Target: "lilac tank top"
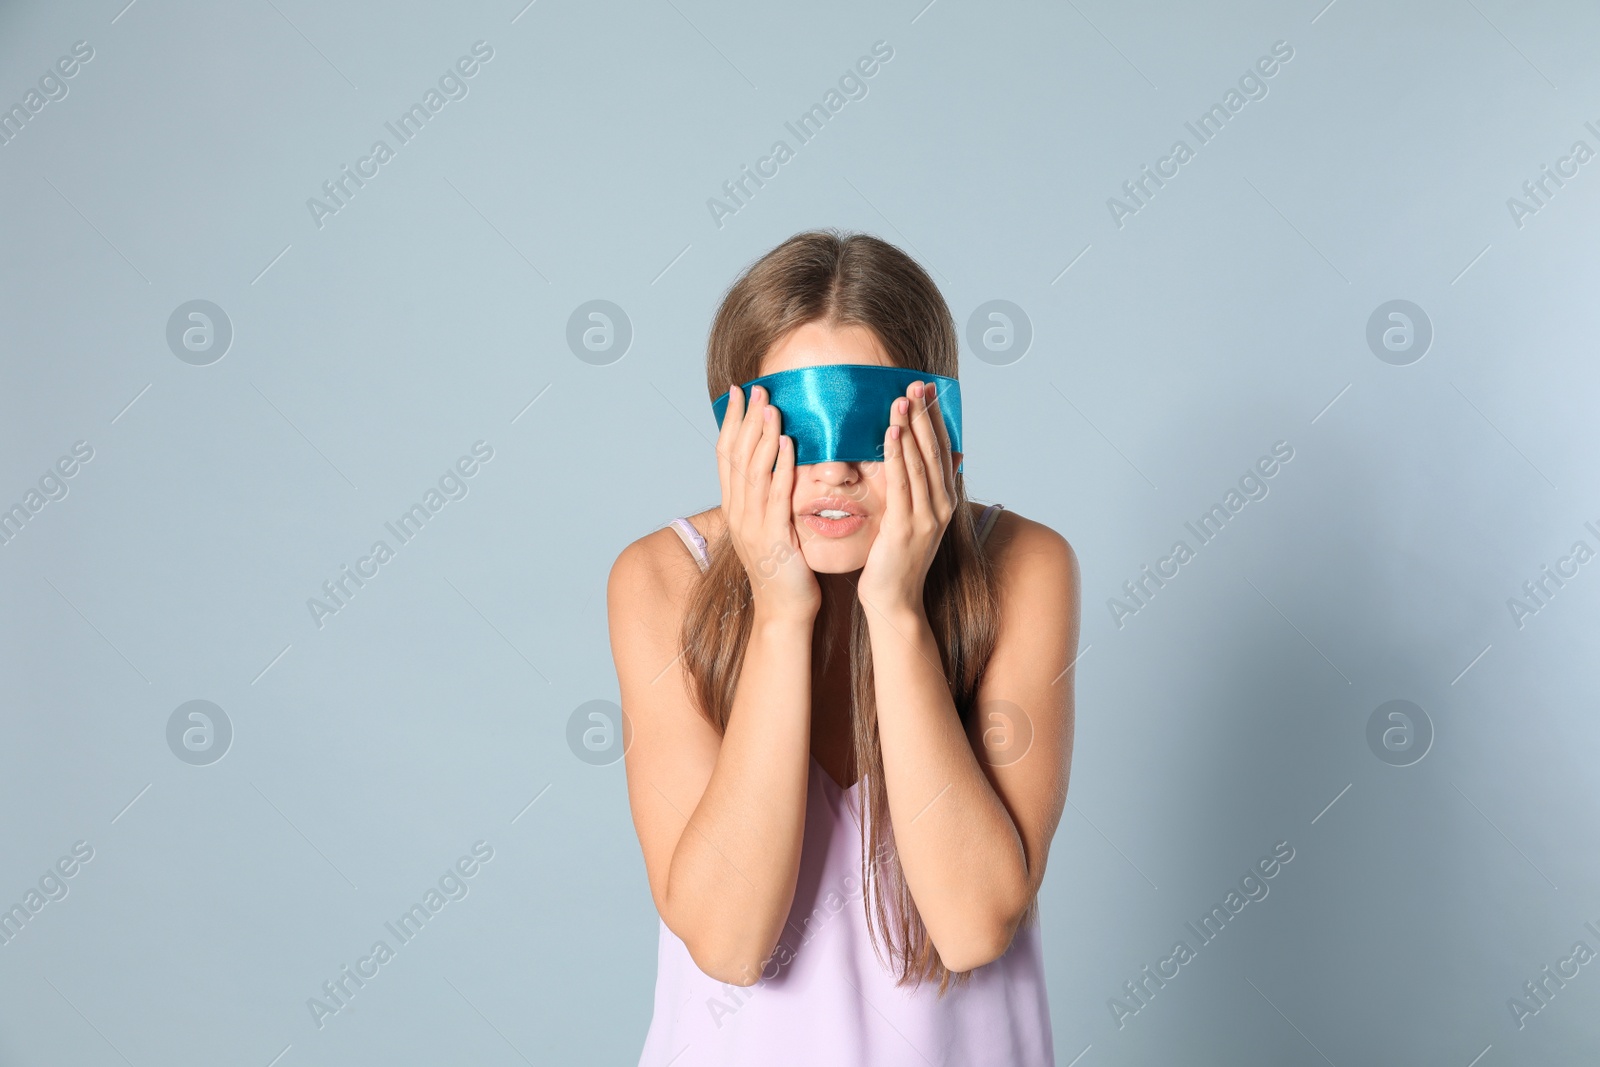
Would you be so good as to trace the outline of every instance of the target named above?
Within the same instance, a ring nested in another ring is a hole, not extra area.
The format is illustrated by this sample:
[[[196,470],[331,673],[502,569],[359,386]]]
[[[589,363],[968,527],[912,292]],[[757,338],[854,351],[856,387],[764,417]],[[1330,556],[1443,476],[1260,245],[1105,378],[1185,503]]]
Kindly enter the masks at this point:
[[[817,1067],[1001,1067],[1046,1067],[1055,1063],[1038,920],[1020,928],[1004,956],[973,971],[965,986],[952,986],[940,1000],[935,982],[897,988],[893,973],[880,961],[869,936],[863,905],[861,827],[866,800],[859,782],[843,790],[812,757],[801,861],[794,900],[780,943],[754,986],[726,985],[700,972],[683,942],[661,921],[652,1020],[638,1067]],[[706,563],[703,539],[685,519],[674,524],[704,570]],[[990,505],[979,521],[980,540],[989,533],[1000,505]]]

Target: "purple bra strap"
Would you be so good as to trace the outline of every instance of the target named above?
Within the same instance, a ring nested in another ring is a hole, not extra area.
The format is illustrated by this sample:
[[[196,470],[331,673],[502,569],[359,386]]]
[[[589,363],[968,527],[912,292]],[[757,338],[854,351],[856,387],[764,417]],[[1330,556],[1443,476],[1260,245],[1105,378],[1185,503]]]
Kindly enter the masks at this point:
[[[981,515],[977,525],[977,538],[981,546],[991,531],[994,524],[1003,505],[999,504],[992,504],[987,506]]]
[[[671,526],[677,533],[695,559],[701,571],[706,572],[709,567],[706,540],[687,518],[680,517],[672,520]]]

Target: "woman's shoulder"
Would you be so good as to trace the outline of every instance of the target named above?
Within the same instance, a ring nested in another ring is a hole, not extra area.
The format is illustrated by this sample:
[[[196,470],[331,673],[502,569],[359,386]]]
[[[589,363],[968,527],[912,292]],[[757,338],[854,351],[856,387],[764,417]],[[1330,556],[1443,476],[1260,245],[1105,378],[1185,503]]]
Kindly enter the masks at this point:
[[[1047,524],[1026,517],[1008,508],[1001,508],[985,544],[985,549],[1001,568],[1003,572],[1012,570],[1035,571],[1040,567],[1077,572],[1077,558],[1071,545],[1065,537]]]
[[[640,600],[670,601],[681,597],[699,571],[698,563],[670,521],[661,527],[631,542],[622,549],[612,566],[608,583],[613,595],[622,596],[636,603]],[[720,507],[714,507],[685,517],[700,536],[710,542],[720,528]]]

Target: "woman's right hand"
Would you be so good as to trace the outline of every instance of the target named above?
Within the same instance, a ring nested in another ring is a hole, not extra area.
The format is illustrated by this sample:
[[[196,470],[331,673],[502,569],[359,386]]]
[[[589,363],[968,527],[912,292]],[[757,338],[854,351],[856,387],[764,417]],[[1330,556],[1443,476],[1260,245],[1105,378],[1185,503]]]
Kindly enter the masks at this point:
[[[798,534],[793,524],[792,503],[795,475],[793,440],[781,434],[781,413],[770,403],[765,388],[755,386],[747,408],[742,388],[731,388],[717,444],[723,515],[736,553],[748,573],[758,617],[814,618],[821,606],[821,589],[802,553]]]

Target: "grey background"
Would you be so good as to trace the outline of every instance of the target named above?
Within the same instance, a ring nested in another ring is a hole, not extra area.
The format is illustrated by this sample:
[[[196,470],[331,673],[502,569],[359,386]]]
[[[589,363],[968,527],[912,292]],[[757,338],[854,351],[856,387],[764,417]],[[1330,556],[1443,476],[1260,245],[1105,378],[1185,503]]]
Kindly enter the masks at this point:
[[[650,1020],[657,927],[619,763],[594,767],[567,746],[568,718],[587,701],[617,699],[604,619],[606,570],[627,542],[718,500],[702,349],[715,302],[742,266],[794,231],[823,224],[880,233],[929,265],[961,323],[992,298],[1023,307],[1035,336],[1025,357],[1003,365],[963,353],[969,491],[1062,531],[1082,560],[1084,616],[1074,771],[1041,902],[1058,1063],[1567,1064],[1600,1045],[1600,964],[1590,963],[1519,1029],[1507,1002],[1600,924],[1595,695],[1600,563],[1590,562],[1519,628],[1506,602],[1600,523],[1593,350],[1600,161],[1592,161],[1519,227],[1506,202],[1600,123],[1599,13],[1582,3],[1435,2],[981,5],[961,0],[756,7],[688,0],[403,5],[111,3],[0,7],[0,102],[9,107],[81,39],[95,55],[0,153],[4,198],[0,505],[10,509],[80,439],[95,454],[0,552],[5,659],[0,906],[17,902],[79,840],[95,854],[0,952],[0,1064],[633,1063]],[[1121,1029],[1107,1005],[1280,840],[1296,850],[1270,887]],[[480,39],[494,59],[320,229],[305,204]],[[320,1030],[306,1005],[478,840],[495,852],[452,901]],[[1107,604],[1279,440],[1295,454],[1212,543],[1120,628]],[[495,456],[322,628],[305,606],[480,439]],[[881,39],[894,58],[720,228],[706,204]],[[1295,56],[1121,228],[1106,205],[1281,39]],[[1368,717],[1392,698],[1424,708],[1436,736],[1421,762],[1391,767],[1367,746]],[[224,359],[193,367],[167,347],[168,316],[196,298],[221,306],[235,334]],[[621,360],[596,366],[567,347],[568,315],[595,298],[622,306],[635,336]],[[1368,317],[1395,298],[1417,303],[1435,332],[1423,359],[1395,367],[1367,347]],[[222,707],[234,733],[222,760],[195,767],[167,745],[173,710],[197,698]]]

